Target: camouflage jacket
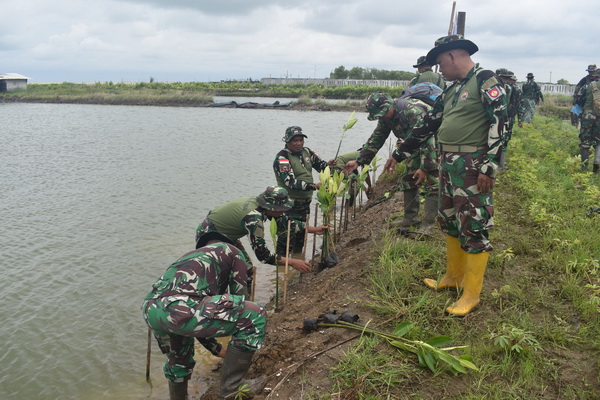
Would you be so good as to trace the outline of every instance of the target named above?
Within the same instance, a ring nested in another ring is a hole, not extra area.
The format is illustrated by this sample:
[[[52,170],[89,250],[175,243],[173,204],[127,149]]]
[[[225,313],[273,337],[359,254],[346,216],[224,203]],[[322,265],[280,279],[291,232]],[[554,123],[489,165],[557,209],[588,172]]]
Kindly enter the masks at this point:
[[[506,83],[505,85],[507,90],[508,106],[508,118],[513,121],[517,116],[520,121],[524,113],[522,98],[522,92],[519,86],[514,83]]]
[[[390,119],[379,119],[376,127],[369,139],[363,146],[357,161],[361,165],[365,165],[370,163],[377,153],[385,143],[392,131],[397,139],[397,146],[392,155],[394,158],[399,157],[399,147],[411,134],[414,127],[422,123],[423,119],[431,109],[431,106],[420,100],[409,98],[407,99],[396,99],[393,104],[394,110],[394,116]],[[435,140],[432,135],[417,148],[412,151],[409,157],[414,158],[420,157],[422,162],[419,164],[425,168],[430,168],[437,169],[435,145]]]
[[[154,284],[151,291],[144,299],[148,300],[170,296],[182,295],[199,300],[205,296],[213,296],[227,293],[234,294],[245,294],[247,287],[247,283],[250,266],[241,251],[234,246],[226,243],[215,243],[190,251],[168,267],[166,271]]]
[[[543,101],[543,95],[540,87],[532,78],[522,85],[523,100],[524,99],[534,100],[535,103],[538,103],[540,100]]]
[[[444,89],[446,85],[444,80],[441,74],[435,72],[430,69],[428,69],[418,73],[409,83],[409,87],[413,86],[419,83],[423,83],[428,82],[432,83],[436,85],[442,89]]]
[[[285,148],[278,153],[273,164],[273,168],[277,182],[281,186],[285,187],[288,191],[291,199],[304,199],[312,197],[312,192],[317,189],[313,181],[312,168],[319,172],[323,171],[328,166],[327,161],[322,160],[317,153],[309,148],[305,147],[298,153],[292,153],[289,149]]]
[[[440,127],[446,113],[450,114],[459,104],[460,97],[463,93],[462,88],[472,79],[476,79],[479,90],[479,99],[482,105],[489,124],[487,131],[487,150],[485,160],[479,168],[479,172],[491,177],[495,177],[502,145],[502,138],[507,130],[507,107],[505,89],[493,72],[489,70],[483,70],[477,63],[469,72],[465,78],[455,82],[444,90],[438,98],[431,111],[420,121],[414,126],[411,136],[400,145],[398,152],[394,154],[394,158],[398,161],[408,158],[420,145],[429,139]]]

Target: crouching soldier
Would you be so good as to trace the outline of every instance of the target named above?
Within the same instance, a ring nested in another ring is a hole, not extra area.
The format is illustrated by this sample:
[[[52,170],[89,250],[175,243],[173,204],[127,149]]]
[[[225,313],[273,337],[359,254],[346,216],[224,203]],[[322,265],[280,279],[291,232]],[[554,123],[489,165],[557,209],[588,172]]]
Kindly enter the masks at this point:
[[[266,312],[260,305],[246,300],[249,263],[238,248],[232,245],[231,240],[215,231],[203,236],[198,248],[184,255],[168,267],[165,273],[158,279],[145,299],[142,307],[144,319],[152,331],[163,354],[167,356],[164,372],[169,384],[170,400],[183,400],[187,398],[187,388],[194,366],[194,337],[214,355],[224,357],[221,379],[220,398],[233,398],[250,366],[255,351],[259,349],[265,337]],[[226,350],[214,338],[232,336]]]

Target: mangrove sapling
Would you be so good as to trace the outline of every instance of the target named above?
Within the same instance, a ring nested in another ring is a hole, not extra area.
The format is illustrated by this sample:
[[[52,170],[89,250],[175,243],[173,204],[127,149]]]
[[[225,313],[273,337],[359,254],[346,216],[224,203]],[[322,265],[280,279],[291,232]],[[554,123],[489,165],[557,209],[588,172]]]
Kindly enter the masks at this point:
[[[356,112],[352,112],[343,127],[343,130],[338,146],[334,159],[334,161],[338,157],[340,149],[345,133],[355,125],[358,119],[354,117],[355,113]]]
[[[343,192],[345,185],[344,174],[336,170],[332,175],[328,166],[319,175],[321,186],[317,192],[317,200],[322,212],[323,225],[330,226],[332,213],[337,197]],[[323,234],[323,239],[321,257],[321,266],[332,267],[337,263],[337,255],[335,253],[332,233],[327,229]]]

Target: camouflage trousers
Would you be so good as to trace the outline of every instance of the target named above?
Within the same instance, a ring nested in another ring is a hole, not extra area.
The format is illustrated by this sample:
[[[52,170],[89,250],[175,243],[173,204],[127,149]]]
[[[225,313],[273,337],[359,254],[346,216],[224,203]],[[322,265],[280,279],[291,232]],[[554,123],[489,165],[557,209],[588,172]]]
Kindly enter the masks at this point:
[[[536,102],[532,99],[523,99],[524,110],[523,117],[523,122],[527,123],[531,123],[536,110]]]
[[[581,125],[579,137],[580,143],[580,148],[585,148],[596,147],[600,142],[600,118],[594,114],[590,112],[586,112],[582,114],[581,121]]]
[[[208,296],[199,300],[184,296],[169,296],[157,299],[147,300],[143,305],[143,315],[146,322],[153,332],[162,353],[166,355],[168,359],[164,366],[163,370],[167,379],[173,382],[182,382],[188,380],[195,365],[194,356],[194,338],[211,338],[232,336],[229,345],[245,350],[254,351],[259,350],[265,337],[266,312],[259,304],[245,300],[244,296],[224,294],[215,296]]]
[[[440,195],[438,219],[443,232],[451,236],[458,238],[463,249],[470,253],[480,253],[490,251],[494,248],[489,241],[489,231],[493,226],[493,196],[492,192],[485,194],[480,193],[477,188],[477,181],[479,173],[478,168],[483,161],[484,155],[479,152],[472,153],[442,152],[441,159]]]
[[[439,172],[437,169],[429,171],[426,171],[426,178],[418,187],[416,184],[417,179],[413,178],[414,175],[420,167],[420,160],[416,159],[408,159],[406,162],[406,170],[400,178],[401,191],[405,191],[415,189],[420,189],[420,191],[423,196],[436,195],[438,194],[439,184]]]
[[[310,213],[311,198],[306,200],[294,200],[294,206],[284,214],[289,218],[294,221],[302,222],[302,224],[298,224],[298,229],[292,230],[290,238],[290,254],[302,252],[304,246],[305,228],[307,221],[307,217]],[[287,228],[287,223],[284,218],[277,218],[278,227],[277,254],[281,256],[286,256]]]

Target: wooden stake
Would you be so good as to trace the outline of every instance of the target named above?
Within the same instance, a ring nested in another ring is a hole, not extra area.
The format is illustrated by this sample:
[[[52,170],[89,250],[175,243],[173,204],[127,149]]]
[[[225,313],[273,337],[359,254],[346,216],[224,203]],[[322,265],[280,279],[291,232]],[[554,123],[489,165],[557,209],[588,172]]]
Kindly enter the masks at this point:
[[[291,221],[292,220],[288,219],[287,231],[286,250],[286,259],[284,273],[284,281],[283,302],[283,307],[285,307],[287,295],[287,290],[288,266],[288,262],[290,255],[289,256],[290,244],[290,239]]]
[[[316,249],[316,233],[313,233],[313,245],[312,254],[311,263],[314,264],[314,261]],[[318,204],[315,204],[314,221],[314,226],[317,226],[317,220],[318,208]]]
[[[152,333],[150,327],[148,327],[147,340],[147,350],[146,371],[146,380],[148,381],[150,378],[150,371],[151,351],[151,343]]]
[[[452,33],[453,28],[454,24],[454,20],[456,4],[456,1],[453,1],[452,11],[451,13],[449,27],[448,31],[448,35],[451,35]]]
[[[254,301],[255,295],[256,286],[257,274],[257,267],[255,266],[252,267],[253,275],[252,288],[251,292],[251,296],[250,301]]]

